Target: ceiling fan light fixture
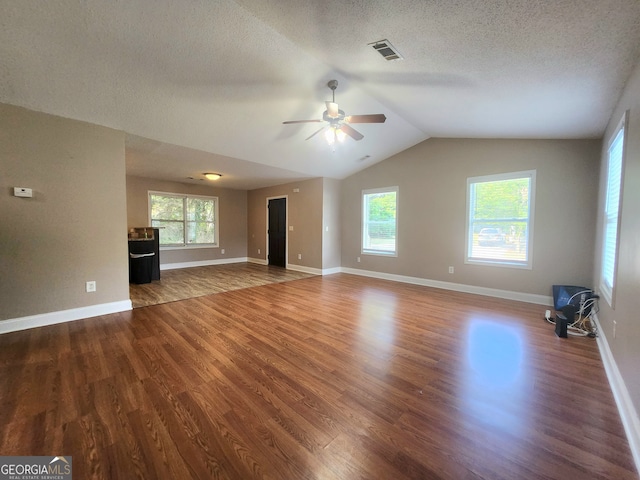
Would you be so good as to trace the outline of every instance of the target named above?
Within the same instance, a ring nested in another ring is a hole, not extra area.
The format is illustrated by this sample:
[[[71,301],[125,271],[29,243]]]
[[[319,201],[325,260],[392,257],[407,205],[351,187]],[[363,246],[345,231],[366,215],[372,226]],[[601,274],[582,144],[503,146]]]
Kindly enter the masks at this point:
[[[325,132],[325,138],[330,146],[334,144],[334,143],[338,142],[342,143],[345,139],[347,135],[339,126],[332,125]]]
[[[329,145],[333,145],[335,143],[336,137],[335,131],[333,127],[331,127],[325,131],[325,138]]]
[[[217,173],[204,173],[204,176],[209,180],[210,180],[214,181],[219,179],[223,176],[221,174]]]

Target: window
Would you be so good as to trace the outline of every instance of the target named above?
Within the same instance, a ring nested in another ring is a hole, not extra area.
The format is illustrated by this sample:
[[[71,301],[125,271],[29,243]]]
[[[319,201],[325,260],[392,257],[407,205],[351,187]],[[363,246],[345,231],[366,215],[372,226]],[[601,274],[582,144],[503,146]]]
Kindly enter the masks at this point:
[[[531,243],[533,228],[536,171],[528,171],[469,178],[467,182],[467,243],[465,263],[476,264],[487,264],[531,269],[532,265],[531,254]]]
[[[195,196],[154,192],[149,192],[149,206],[151,226],[161,228],[160,241],[160,246],[194,246],[198,245],[217,246],[218,242],[218,227],[217,223],[218,211],[218,199],[214,197]]]
[[[624,146],[624,131],[625,115],[613,135],[613,139],[609,145],[607,161],[607,171],[606,192],[603,221],[603,242],[601,276],[600,283],[601,292],[609,304],[613,306],[614,293],[617,264],[618,231],[621,194]]]
[[[397,201],[398,187],[388,187],[388,188],[365,190],[363,192],[363,214],[362,237],[362,253],[386,255],[395,256],[397,251],[397,244],[396,240],[397,228]]]

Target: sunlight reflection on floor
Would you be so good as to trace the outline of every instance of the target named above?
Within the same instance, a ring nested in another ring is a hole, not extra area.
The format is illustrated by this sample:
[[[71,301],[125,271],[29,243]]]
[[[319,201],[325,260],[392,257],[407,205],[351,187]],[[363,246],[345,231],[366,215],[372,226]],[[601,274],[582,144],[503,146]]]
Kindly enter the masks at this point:
[[[362,340],[373,344],[382,352],[388,352],[392,350],[395,339],[395,324],[396,304],[397,300],[395,296],[385,292],[373,289],[364,292],[361,304],[359,331]]]
[[[463,382],[464,395],[460,397],[465,411],[474,419],[506,431],[515,432],[520,431],[528,425],[528,415],[520,409],[520,405],[529,392],[528,387],[530,381],[526,364],[523,331],[515,326],[483,319],[473,319],[469,326],[466,341],[466,372]]]
[[[476,320],[471,323],[468,333],[467,358],[471,368],[476,374],[475,380],[487,388],[508,388],[514,384],[522,373],[523,355],[523,348],[520,333],[516,328],[482,320]]]

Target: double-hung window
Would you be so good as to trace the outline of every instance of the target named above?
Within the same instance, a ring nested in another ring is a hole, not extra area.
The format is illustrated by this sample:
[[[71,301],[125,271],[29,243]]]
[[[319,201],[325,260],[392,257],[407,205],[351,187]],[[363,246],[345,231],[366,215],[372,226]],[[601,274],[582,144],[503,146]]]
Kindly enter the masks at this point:
[[[602,239],[603,237],[602,262],[600,284],[601,292],[609,304],[613,307],[617,263],[618,235],[620,212],[622,177],[624,153],[625,122],[626,114],[613,134],[609,145],[607,159],[607,171],[606,192],[604,210]]]
[[[536,170],[527,171],[467,178],[467,214],[465,263],[506,266],[532,269],[532,248]]]
[[[218,246],[218,197],[197,196],[157,192],[149,192],[149,210],[151,226],[160,228],[160,245],[173,247],[188,246]]]
[[[362,218],[362,253],[395,256],[397,252],[397,213],[398,187],[389,187],[385,188],[364,190],[362,194],[363,213]]]

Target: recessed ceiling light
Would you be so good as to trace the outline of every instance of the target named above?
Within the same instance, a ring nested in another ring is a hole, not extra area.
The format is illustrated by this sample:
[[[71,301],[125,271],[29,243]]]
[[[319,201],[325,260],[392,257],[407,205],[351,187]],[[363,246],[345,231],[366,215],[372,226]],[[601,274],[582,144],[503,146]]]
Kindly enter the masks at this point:
[[[207,179],[212,180],[217,180],[222,177],[222,175],[218,173],[204,173],[204,175]]]

